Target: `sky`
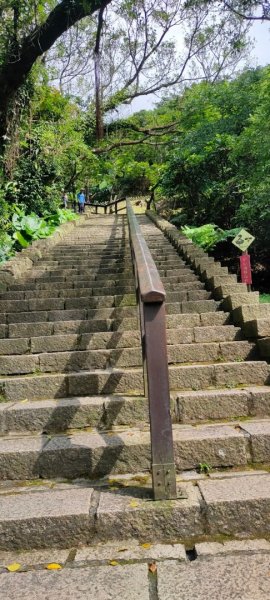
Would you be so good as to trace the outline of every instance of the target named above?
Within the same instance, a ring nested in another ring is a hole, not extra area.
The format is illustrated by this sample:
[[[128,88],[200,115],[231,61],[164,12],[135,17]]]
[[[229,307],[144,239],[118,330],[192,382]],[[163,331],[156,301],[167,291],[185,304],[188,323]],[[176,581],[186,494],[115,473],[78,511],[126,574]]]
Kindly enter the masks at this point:
[[[250,37],[253,41],[254,46],[250,55],[249,67],[264,66],[270,63],[270,22],[254,22],[250,31]],[[153,108],[156,102],[161,100],[153,94],[146,97],[136,98],[128,107],[121,107],[121,117],[127,117],[134,113],[143,109],[149,109]]]
[[[252,57],[255,61],[255,65],[256,64],[263,66],[270,63],[270,22],[266,22],[262,23],[258,22],[255,22],[252,27],[251,33],[251,37],[254,38],[254,42],[255,46],[252,53]]]

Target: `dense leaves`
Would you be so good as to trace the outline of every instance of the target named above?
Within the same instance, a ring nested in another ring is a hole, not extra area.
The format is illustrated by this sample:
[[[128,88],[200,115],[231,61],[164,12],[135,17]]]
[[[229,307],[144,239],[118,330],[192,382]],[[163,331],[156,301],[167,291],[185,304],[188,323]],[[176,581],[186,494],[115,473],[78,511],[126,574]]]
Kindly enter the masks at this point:
[[[179,103],[181,134],[177,148],[168,161],[162,182],[163,192],[172,199],[174,208],[181,207],[181,222],[196,225],[214,223],[223,228],[243,226],[249,229],[256,237],[257,247],[270,248],[270,207],[269,203],[270,187],[270,149],[269,145],[270,123],[270,68],[245,71],[233,81],[218,82],[214,85],[202,84],[194,86],[185,93]]]

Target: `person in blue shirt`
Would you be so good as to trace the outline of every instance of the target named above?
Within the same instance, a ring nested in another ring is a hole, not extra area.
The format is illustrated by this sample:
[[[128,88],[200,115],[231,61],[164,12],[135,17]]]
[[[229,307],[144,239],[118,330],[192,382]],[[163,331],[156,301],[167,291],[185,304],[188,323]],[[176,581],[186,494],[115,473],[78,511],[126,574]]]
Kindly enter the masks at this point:
[[[82,188],[79,193],[77,195],[77,199],[79,207],[79,213],[83,213],[85,209],[85,196],[84,191]]]

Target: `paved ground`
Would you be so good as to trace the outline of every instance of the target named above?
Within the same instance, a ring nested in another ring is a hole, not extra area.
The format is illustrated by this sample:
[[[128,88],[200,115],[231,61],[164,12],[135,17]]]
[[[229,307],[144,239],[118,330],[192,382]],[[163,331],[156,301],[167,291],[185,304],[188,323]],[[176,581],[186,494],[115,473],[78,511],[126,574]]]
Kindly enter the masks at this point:
[[[197,558],[190,563],[182,545],[160,545],[140,544],[130,541],[119,544],[102,545],[92,548],[82,548],[76,551],[57,551],[29,552],[22,554],[0,553],[0,598],[4,600],[156,600],[270,600],[270,543],[264,540],[253,541],[201,544],[196,545]],[[57,560],[62,567],[61,571],[48,571],[48,562]],[[16,562],[21,565],[20,570],[13,574],[6,569]]]

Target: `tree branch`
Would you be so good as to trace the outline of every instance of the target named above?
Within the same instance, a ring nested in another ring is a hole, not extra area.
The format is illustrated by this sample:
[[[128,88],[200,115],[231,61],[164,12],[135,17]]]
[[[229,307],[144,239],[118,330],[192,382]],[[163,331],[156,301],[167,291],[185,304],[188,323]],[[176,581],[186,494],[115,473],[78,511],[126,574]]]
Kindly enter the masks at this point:
[[[13,99],[16,93],[25,81],[37,59],[50,49],[58,38],[73,25],[85,17],[91,15],[97,10],[109,4],[112,0],[78,0],[75,2],[72,0],[62,0],[49,14],[46,21],[25,37],[18,49],[15,56],[8,57],[6,61],[0,69],[0,136],[4,136],[6,129],[6,123],[8,106]]]
[[[230,3],[224,0],[224,6],[229,10],[239,17],[245,20],[252,21],[270,21],[270,4],[267,12],[263,9],[264,10],[263,14],[260,16],[247,15],[234,8]]]

